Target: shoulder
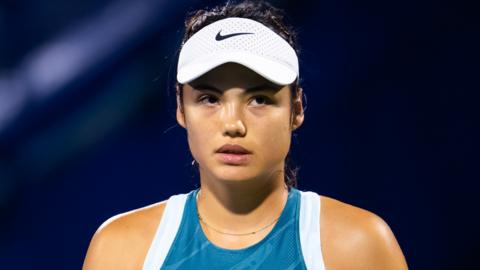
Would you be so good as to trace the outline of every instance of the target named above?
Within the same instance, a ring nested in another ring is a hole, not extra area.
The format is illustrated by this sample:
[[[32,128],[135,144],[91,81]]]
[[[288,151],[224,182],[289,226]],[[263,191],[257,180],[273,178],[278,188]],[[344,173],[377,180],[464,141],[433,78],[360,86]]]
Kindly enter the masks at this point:
[[[154,204],[117,215],[104,222],[97,230],[91,240],[84,263],[83,270],[92,270],[101,269],[105,270],[112,269],[142,269],[143,262],[161,219],[167,201],[163,201]]]
[[[371,212],[325,196],[321,196],[321,242],[324,259],[327,269],[408,269],[403,254],[393,233],[388,225],[382,218]]]

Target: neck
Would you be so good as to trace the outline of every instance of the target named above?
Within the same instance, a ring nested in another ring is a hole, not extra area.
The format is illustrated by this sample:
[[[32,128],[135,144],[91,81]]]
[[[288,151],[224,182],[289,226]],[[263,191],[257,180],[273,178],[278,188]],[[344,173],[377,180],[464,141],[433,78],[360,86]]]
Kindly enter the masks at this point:
[[[256,179],[237,181],[228,181],[216,179],[200,169],[201,189],[198,197],[197,204],[198,212],[209,225],[230,232],[248,232],[259,228],[263,225],[267,224],[279,217],[286,203],[288,195],[288,190],[284,182],[284,176],[283,172],[274,174],[270,177],[264,178],[264,180]]]

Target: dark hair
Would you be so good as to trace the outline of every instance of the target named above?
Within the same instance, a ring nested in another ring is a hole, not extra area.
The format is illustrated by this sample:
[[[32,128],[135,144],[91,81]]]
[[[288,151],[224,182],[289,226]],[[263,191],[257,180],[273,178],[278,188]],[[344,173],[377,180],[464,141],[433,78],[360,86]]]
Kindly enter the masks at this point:
[[[208,10],[197,10],[189,15],[185,22],[185,33],[182,41],[182,45],[192,36],[202,28],[210,24],[219,20],[231,17],[236,17],[252,19],[263,24],[279,35],[289,43],[293,47],[297,54],[299,54],[299,50],[297,42],[297,37],[296,33],[291,26],[285,22],[285,15],[283,10],[274,7],[269,3],[262,1],[251,1],[247,0],[242,2],[232,1],[227,1],[224,5],[218,6]],[[289,189],[292,187],[297,187],[297,176],[298,168],[292,166],[288,153],[285,162],[285,182]],[[298,78],[295,82],[290,85],[291,99],[291,109],[293,105],[293,100],[297,97],[299,86]],[[180,106],[183,106],[183,85],[177,82],[176,87],[176,93],[179,97],[180,102]],[[293,109],[291,116],[293,118]]]

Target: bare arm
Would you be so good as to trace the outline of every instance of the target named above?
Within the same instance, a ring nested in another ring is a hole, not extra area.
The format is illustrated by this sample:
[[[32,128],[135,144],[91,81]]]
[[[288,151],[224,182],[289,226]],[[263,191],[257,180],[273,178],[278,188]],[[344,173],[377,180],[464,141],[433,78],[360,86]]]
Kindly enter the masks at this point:
[[[350,269],[374,269],[395,270],[408,269],[405,259],[398,243],[393,233],[388,225],[379,217],[372,214],[373,215],[368,216],[357,233],[357,237],[351,241],[350,246],[347,246],[352,257]]]
[[[115,269],[125,269],[121,258],[128,256],[128,250],[124,247],[126,247],[125,239],[121,238],[122,232],[120,224],[113,224],[111,223],[102,225],[97,231],[93,237],[87,252],[83,267],[84,270],[98,270],[102,269],[106,270]]]
[[[321,232],[326,234],[322,239],[322,246],[324,246],[324,257],[327,269],[332,270],[350,269],[355,270],[401,270],[408,269],[406,261],[399,245],[393,233],[388,225],[378,216],[370,212],[332,199],[327,198],[322,201],[322,216],[326,218],[320,224],[325,227]]]
[[[143,208],[113,217],[102,224],[93,237],[89,247],[84,261],[83,270],[103,270],[142,269],[144,260],[161,218],[165,204],[160,203],[158,204]]]

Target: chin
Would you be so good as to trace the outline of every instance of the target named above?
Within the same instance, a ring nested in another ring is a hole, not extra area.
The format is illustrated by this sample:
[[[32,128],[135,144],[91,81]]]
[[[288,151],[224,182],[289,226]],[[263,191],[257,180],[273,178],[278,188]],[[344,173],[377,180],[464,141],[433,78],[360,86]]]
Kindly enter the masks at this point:
[[[250,168],[246,166],[231,166],[225,165],[221,167],[223,168],[216,168],[212,173],[215,177],[216,178],[223,181],[247,181],[255,179],[258,175]]]

